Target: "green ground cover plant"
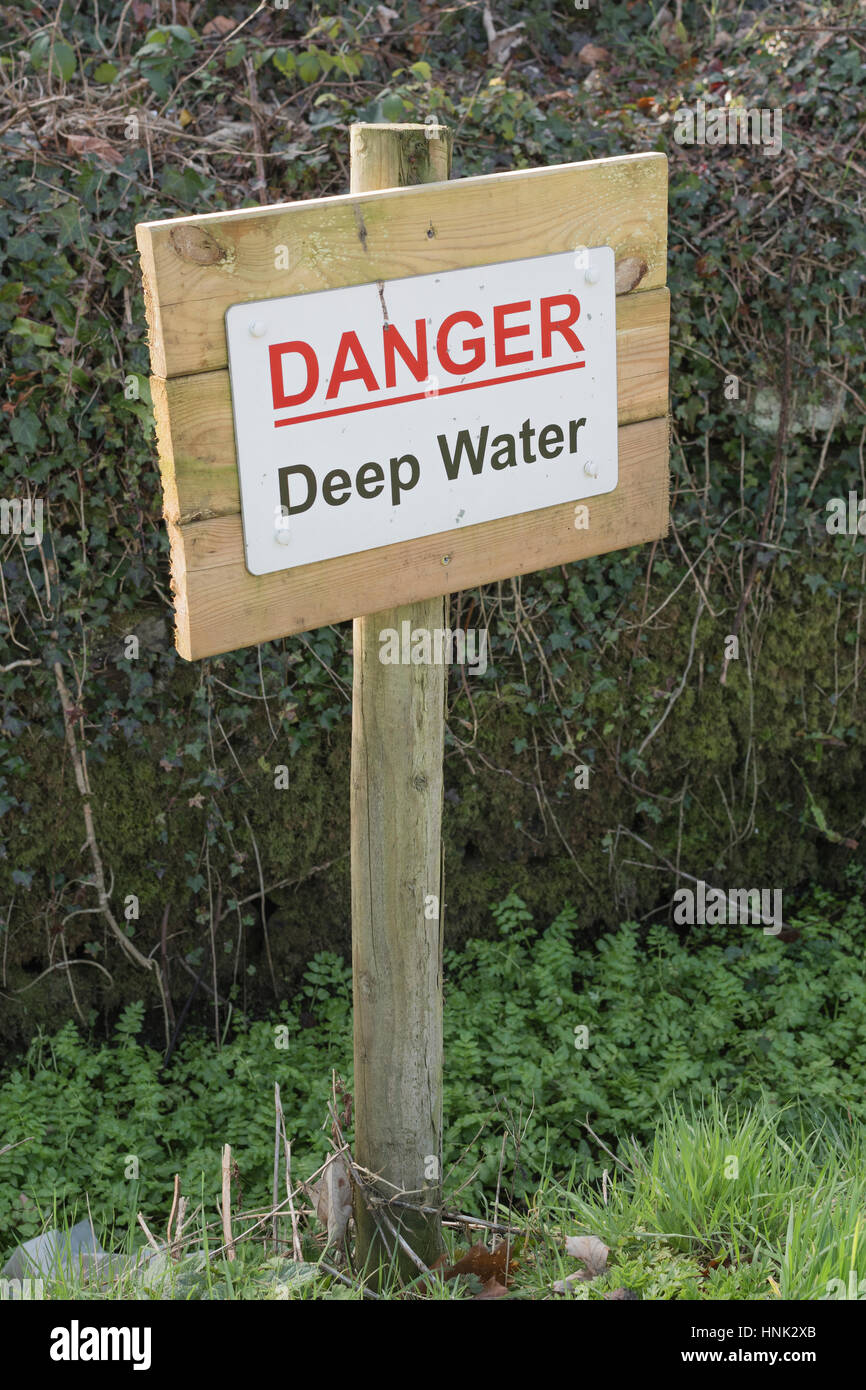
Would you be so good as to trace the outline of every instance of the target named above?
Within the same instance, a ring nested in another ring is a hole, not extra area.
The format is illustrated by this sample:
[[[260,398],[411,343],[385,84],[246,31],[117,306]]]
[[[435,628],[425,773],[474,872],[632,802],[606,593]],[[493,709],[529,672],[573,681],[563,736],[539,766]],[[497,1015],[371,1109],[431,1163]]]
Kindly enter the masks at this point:
[[[651,1141],[623,1143],[599,1182],[580,1178],[574,1169],[561,1181],[545,1166],[527,1203],[497,1207],[500,1235],[475,1230],[476,1242],[467,1252],[468,1227],[450,1220],[445,1227],[446,1256],[437,1270],[404,1283],[385,1273],[375,1286],[329,1249],[314,1219],[304,1219],[295,1258],[288,1258],[288,1230],[277,1253],[270,1241],[271,1219],[248,1206],[230,1260],[205,1189],[181,1249],[153,1256],[136,1227],[100,1227],[97,1233],[118,1258],[96,1282],[73,1265],[45,1285],[50,1298],[277,1300],[431,1299],[441,1301],[510,1296],[520,1299],[747,1301],[857,1301],[866,1297],[866,1258],[861,1237],[866,1184],[863,1167],[863,1123],[848,1119],[840,1125],[804,1107],[780,1108],[761,1100],[745,1107],[723,1101],[715,1089],[697,1105],[672,1101],[662,1106]],[[71,1253],[69,1215],[55,1209],[52,1214]],[[500,1279],[486,1277],[498,1265]]]
[[[684,941],[682,929],[627,923],[588,949],[574,950],[577,911],[566,906],[544,930],[537,929],[524,902],[513,893],[492,909],[498,935],[446,954],[445,1188],[459,1197],[460,1209],[489,1213],[498,1185],[517,1212],[531,1209],[543,1172],[555,1183],[597,1182],[613,1151],[652,1143],[660,1112],[675,1103],[709,1106],[747,1106],[760,1098],[774,1127],[796,1133],[806,1113],[822,1112],[853,1133],[866,1122],[862,1077],[866,1063],[866,918],[860,878],[852,878],[851,895],[841,900],[819,890],[791,916],[797,939],[786,943],[753,927],[729,927],[730,943]],[[351,1091],[351,976],[340,957],[322,952],[308,969],[302,997],[266,1021],[237,1017],[222,1047],[200,1030],[184,1038],[161,1076],[162,1055],[140,1040],[144,1005],[127,1006],[109,1043],[84,1036],[72,1022],[35,1040],[22,1062],[6,1070],[0,1083],[0,1135],[6,1143],[33,1136],[0,1159],[0,1239],[7,1246],[36,1234],[57,1209],[69,1220],[87,1214],[119,1231],[134,1225],[137,1211],[163,1210],[179,1171],[185,1192],[203,1192],[211,1204],[219,1191],[219,1148],[230,1142],[246,1202],[267,1202],[271,1191],[274,1135],[273,1086],[278,1081],[298,1178],[312,1175],[330,1151],[324,1124],[334,1068]]]

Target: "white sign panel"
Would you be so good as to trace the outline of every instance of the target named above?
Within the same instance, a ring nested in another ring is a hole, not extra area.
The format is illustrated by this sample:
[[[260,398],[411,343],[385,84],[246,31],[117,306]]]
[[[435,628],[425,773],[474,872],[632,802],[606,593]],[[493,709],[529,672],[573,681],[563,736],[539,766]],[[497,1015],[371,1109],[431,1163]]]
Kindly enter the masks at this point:
[[[614,253],[609,246],[234,305],[225,314],[247,569],[260,575],[595,496],[615,489],[617,482],[617,403]]]

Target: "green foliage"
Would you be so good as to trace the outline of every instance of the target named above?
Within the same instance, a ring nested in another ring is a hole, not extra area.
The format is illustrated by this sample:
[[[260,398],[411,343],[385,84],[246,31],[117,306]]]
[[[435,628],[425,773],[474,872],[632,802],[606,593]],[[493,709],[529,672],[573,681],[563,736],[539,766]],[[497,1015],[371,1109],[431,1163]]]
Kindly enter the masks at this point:
[[[407,4],[393,23],[376,6],[328,13],[306,0],[256,13],[206,0],[188,23],[155,23],[120,0],[85,6],[64,2],[48,24],[38,6],[22,7],[0,63],[19,104],[46,113],[47,126],[4,117],[0,177],[0,347],[5,435],[0,494],[46,501],[44,555],[4,536],[0,693],[0,895],[5,987],[15,1003],[0,1018],[3,1039],[27,1041],[40,1020],[76,1014],[106,1031],[123,1003],[149,988],[112,941],[95,943],[80,801],[67,763],[53,665],[78,674],[97,835],[109,879],[140,898],[139,944],[156,951],[165,904],[173,904],[169,989],[180,998],[189,965],[213,949],[220,991],[238,1008],[277,1004],[258,916],[243,908],[264,883],[292,882],[345,851],[344,805],[333,793],[347,762],[352,640],[348,623],[186,667],[172,650],[168,555],[147,383],[149,364],[134,231],[136,222],[344,191],[348,122],[440,118],[455,129],[455,177],[660,148],[669,154],[673,522],[669,540],[453,597],[454,617],[490,626],[490,667],[482,679],[451,673],[447,744],[446,869],[452,887],[448,929],[464,938],[489,926],[486,903],[514,884],[537,912],[552,914],[581,885],[580,939],[658,908],[664,877],[634,869],[634,833],[657,871],[667,859],[696,876],[717,865],[740,883],[765,873],[791,893],[808,881],[840,888],[848,858],[862,854],[861,565],[857,539],[826,536],[821,508],[861,476],[858,382],[864,377],[863,219],[855,180],[865,75],[844,5],[815,5],[810,22],[833,36],[818,48],[809,26],[792,27],[785,6],[686,5],[675,44],[627,0],[554,13],[542,0],[503,0],[494,7],[497,27],[526,26],[505,67],[490,60],[480,7]],[[754,149],[679,147],[671,137],[675,110],[730,93],[733,100],[784,111],[784,150],[777,161]],[[303,956],[345,946],[344,882],[335,870],[294,891],[287,908],[294,944],[269,943],[294,985]],[[721,652],[755,556],[760,564],[742,620],[741,658],[720,687]],[[779,410],[786,359],[793,369],[788,436],[755,423],[759,388]],[[577,57],[588,28],[613,61],[590,74]],[[75,974],[57,971],[43,922],[60,931]],[[273,792],[274,763],[291,764],[291,794]],[[838,418],[819,427],[813,409],[839,397]],[[249,114],[255,109],[266,187],[261,189]],[[79,965],[96,951],[117,985]],[[575,762],[593,770],[588,790],[574,789]],[[123,655],[127,633],[142,638],[137,661]],[[785,460],[775,495],[770,482],[777,449]],[[728,373],[741,382],[737,401],[722,392]],[[234,921],[211,920],[219,899]],[[154,1040],[153,990],[144,1019]]]
[[[71,1021],[52,1037],[37,1036],[22,1064],[9,1073],[0,1089],[0,1135],[34,1138],[0,1159],[0,1230],[4,1244],[35,1234],[54,1201],[69,1212],[89,1194],[96,1220],[124,1229],[143,1205],[158,1210],[179,1171],[187,1194],[204,1189],[211,1201],[219,1189],[219,1154],[222,1143],[231,1143],[246,1192],[269,1193],[273,1152],[273,1086],[278,1080],[292,1140],[297,1143],[296,1175],[303,1177],[320,1165],[329,1150],[321,1126],[330,1089],[330,1067],[344,1069],[351,1054],[351,975],[344,965],[326,952],[307,971],[304,1009],[317,1009],[315,1027],[301,1025],[301,1008],[285,1010],[272,1021],[239,1020],[232,1043],[221,1049],[201,1034],[187,1038],[160,1079],[161,1055],[138,1041],[144,1007],[136,1001],[121,1012],[112,1043],[88,1044]],[[288,1048],[283,1050],[279,1024],[288,1028]]]
[[[446,952],[446,1147],[456,1154],[483,1122],[489,1133],[453,1173],[455,1182],[478,1170],[478,1189],[495,1184],[499,1161],[499,1127],[518,1105],[536,1110],[520,1142],[519,1168],[537,1174],[546,1150],[560,1169],[574,1159],[599,1172],[598,1152],[582,1125],[588,1114],[597,1137],[612,1146],[623,1133],[650,1134],[660,1107],[679,1094],[706,1097],[714,1090],[730,1100],[748,1101],[765,1090],[770,1104],[782,1106],[795,1097],[866,1121],[866,1106],[856,1077],[866,1061],[866,990],[861,969],[866,943],[866,910],[859,895],[839,903],[819,891],[793,920],[802,926],[802,939],[789,945],[750,927],[728,927],[729,944],[708,941],[697,951],[661,922],[643,932],[631,923],[602,938],[593,949],[574,951],[577,914],[567,907],[540,936],[531,932],[522,901],[512,896],[498,907],[500,940],[470,942],[464,953]],[[515,1191],[527,1191],[519,1172]]]
[[[866,1065],[866,913],[859,883],[853,880],[851,897],[839,901],[818,890],[792,917],[802,937],[787,944],[752,927],[727,928],[731,941],[689,945],[668,925],[624,925],[589,949],[576,950],[577,912],[567,906],[542,933],[535,930],[526,904],[513,892],[492,909],[499,935],[445,954],[445,1189],[462,1188],[461,1203],[486,1203],[496,1186],[506,1129],[505,1191],[530,1203],[541,1171],[563,1182],[572,1170],[592,1179],[609,1163],[596,1140],[614,1149],[627,1133],[651,1141],[660,1112],[680,1098],[710,1107],[702,1124],[722,1133],[713,1105],[745,1104],[764,1095],[769,1124],[786,1126],[785,1107],[796,1103],[864,1124],[866,1103],[859,1080]],[[42,1033],[0,1086],[0,1138],[8,1144],[29,1135],[33,1140],[0,1158],[0,1210],[7,1213],[6,1243],[35,1234],[45,1210],[89,1199],[97,1218],[124,1226],[138,1209],[160,1210],[178,1170],[188,1191],[218,1192],[220,1146],[231,1142],[247,1196],[264,1202],[270,1190],[273,1155],[273,1084],[279,1082],[299,1177],[313,1172],[328,1151],[322,1126],[333,1067],[351,1084],[351,971],[338,956],[322,951],[307,969],[299,997],[268,1022],[237,1016],[231,1040],[221,1048],[200,1032],[185,1038],[161,1079],[159,1054],[138,1042],[144,1010],[137,1002],[122,1011],[112,1043],[92,1044],[69,1022],[51,1038]],[[660,1138],[653,1179],[680,1208],[656,1206],[666,1229],[711,1240],[724,1228],[732,1189],[717,1175],[712,1201],[705,1174],[717,1169],[727,1138],[716,1136],[712,1153],[701,1129],[692,1162],[681,1148],[677,1179]],[[748,1186],[758,1194],[766,1175],[744,1163],[737,1203]],[[761,1141],[752,1137],[726,1153],[760,1152]],[[702,1229],[686,1207],[700,1193]],[[139,1178],[124,1176],[135,1156]]]
[[[193,56],[197,35],[193,29],[178,24],[158,25],[148,33],[145,42],[136,52],[134,62],[157,95],[164,99],[168,98],[184,64]]]
[[[73,77],[77,69],[77,62],[73,48],[53,30],[49,33],[43,33],[37,36],[30,49],[30,61],[37,71],[49,70],[60,77],[65,83]]]

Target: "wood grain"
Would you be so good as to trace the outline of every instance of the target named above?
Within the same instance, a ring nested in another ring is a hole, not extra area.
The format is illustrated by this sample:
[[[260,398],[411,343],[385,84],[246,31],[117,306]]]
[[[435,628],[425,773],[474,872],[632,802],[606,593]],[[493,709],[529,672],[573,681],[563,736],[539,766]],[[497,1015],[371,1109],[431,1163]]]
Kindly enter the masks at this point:
[[[667,157],[651,152],[552,167],[508,172],[379,192],[357,192],[329,198],[140,224],[135,228],[141,259],[153,375],[169,378],[223,368],[227,360],[224,314],[235,303],[568,251],[578,246],[611,245],[618,264],[629,262],[627,282],[632,293],[661,287],[666,281]]]
[[[179,528],[171,523],[173,582],[176,592],[177,647],[186,659],[201,658],[376,611],[397,600],[407,603],[643,543],[665,535],[668,527],[668,419],[657,418],[619,428],[619,485],[615,491],[586,501],[590,522],[588,530],[575,530],[573,502],[264,576],[253,576],[245,569],[240,515],[218,516]]]
[[[386,1199],[401,1189],[425,1206],[438,1208],[442,1201],[443,1044],[441,835],[446,677],[444,665],[384,665],[378,635],[383,628],[444,629],[446,604],[440,596],[355,618],[353,626],[353,687],[351,775],[351,844],[355,1153],[357,1162],[380,1178],[377,1194]],[[357,125],[351,129],[351,186],[354,191],[448,179],[453,136],[446,129]],[[439,1216],[391,1207],[389,1218],[424,1264],[431,1265],[444,1248]],[[355,1217],[359,1263],[388,1264],[388,1248],[366,1201],[356,1189]],[[402,1249],[394,1251],[401,1276],[414,1279],[418,1271]],[[436,913],[424,911],[430,894],[436,898]]]

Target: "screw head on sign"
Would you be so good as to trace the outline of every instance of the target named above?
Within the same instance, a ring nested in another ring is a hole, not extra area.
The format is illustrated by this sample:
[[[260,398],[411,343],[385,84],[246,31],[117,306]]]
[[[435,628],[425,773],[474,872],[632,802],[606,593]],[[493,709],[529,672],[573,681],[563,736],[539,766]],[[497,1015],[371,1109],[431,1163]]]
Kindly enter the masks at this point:
[[[448,565],[452,558],[450,554],[442,556],[442,565]]]
[[[584,471],[587,476],[594,478],[598,476],[598,464],[588,459],[584,464]]]
[[[597,268],[590,266],[585,269],[584,278],[587,284],[592,285],[596,284],[599,279],[599,272]]]
[[[258,320],[251,323],[249,327],[249,331],[251,335],[257,338],[264,336],[266,329],[266,324],[263,322]]]

